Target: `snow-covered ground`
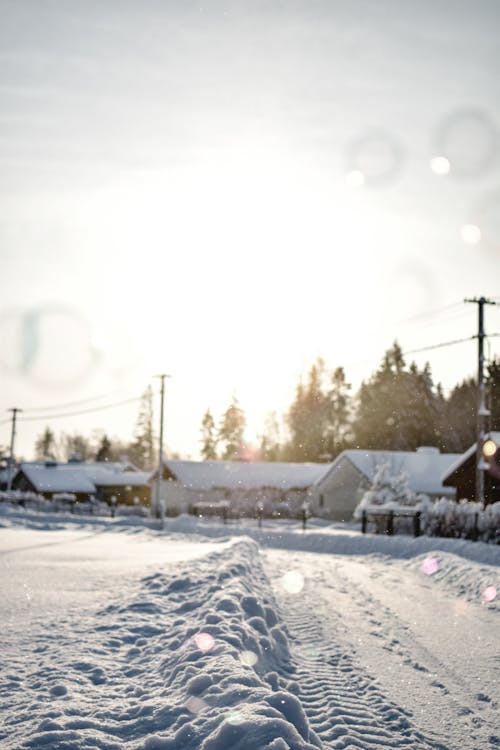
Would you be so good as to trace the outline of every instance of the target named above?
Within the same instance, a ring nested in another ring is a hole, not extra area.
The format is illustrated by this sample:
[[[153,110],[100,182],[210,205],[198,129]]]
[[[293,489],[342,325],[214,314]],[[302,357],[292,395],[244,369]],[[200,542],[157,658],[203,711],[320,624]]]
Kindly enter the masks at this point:
[[[12,509],[0,505],[1,616],[0,746],[7,749],[104,750],[310,750],[314,748],[497,749],[500,745],[499,642],[500,547],[458,540],[360,535],[357,530],[314,524],[304,534],[295,523],[231,526],[184,517],[167,521],[162,531],[153,522],[136,519],[87,519]]]

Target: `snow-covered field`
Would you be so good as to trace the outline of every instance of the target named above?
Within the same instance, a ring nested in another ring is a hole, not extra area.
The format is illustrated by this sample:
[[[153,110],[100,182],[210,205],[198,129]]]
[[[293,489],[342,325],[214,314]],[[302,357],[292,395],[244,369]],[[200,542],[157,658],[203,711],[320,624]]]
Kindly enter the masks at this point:
[[[482,543],[424,538],[363,536],[355,530],[314,524],[304,534],[297,524],[232,527],[185,517],[167,521],[162,531],[151,522],[135,519],[87,519],[17,510],[0,505],[1,619],[0,747],[8,749],[37,748],[60,750],[260,750],[309,750],[313,748],[437,748],[481,750],[500,747],[499,635],[500,547]]]

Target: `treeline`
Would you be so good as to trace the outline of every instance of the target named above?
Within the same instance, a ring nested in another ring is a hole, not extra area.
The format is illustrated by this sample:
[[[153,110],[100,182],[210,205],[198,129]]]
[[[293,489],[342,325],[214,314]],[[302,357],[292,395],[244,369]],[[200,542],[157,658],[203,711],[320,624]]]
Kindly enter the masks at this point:
[[[235,396],[223,414],[216,420],[208,408],[203,416],[201,427],[201,455],[204,460],[246,460],[307,462],[330,461],[345,449],[358,448],[381,450],[413,450],[422,445],[434,445],[444,452],[463,452],[476,441],[477,383],[473,377],[463,380],[445,397],[440,384],[434,384],[429,364],[420,369],[414,362],[406,363],[399,345],[396,341],[383,357],[380,366],[354,394],[341,366],[330,370],[319,357],[297,385],[292,403],[283,416],[273,412],[268,416],[257,446],[249,446],[245,435],[246,417]],[[94,432],[91,438],[79,433],[56,435],[48,426],[36,440],[35,457],[40,460],[67,460],[76,454],[83,460],[112,461],[127,460],[143,470],[153,470],[158,458],[157,440],[153,426],[153,391],[149,386],[142,397],[132,441],[125,442],[101,432]],[[490,412],[488,429],[500,430],[500,359],[489,362],[486,371],[486,404]]]
[[[412,451],[423,445],[437,446],[442,452],[463,452],[476,441],[477,384],[473,376],[459,383],[445,396],[440,384],[434,384],[429,363],[420,370],[415,362],[406,363],[400,345],[396,342],[385,354],[379,367],[354,394],[341,366],[329,371],[320,357],[312,366],[304,379],[298,383],[293,401],[287,411],[281,418],[275,413],[270,414],[260,439],[258,458],[264,461],[330,461],[347,448]],[[219,458],[229,460],[245,458],[248,450],[244,439],[245,415],[234,397],[231,405],[221,418],[218,427],[209,409],[204,415],[202,422],[202,457],[206,460]],[[489,429],[500,429],[500,360],[490,362],[486,371],[486,404],[490,410]]]
[[[128,443],[112,437],[101,431],[95,431],[91,437],[78,433],[68,434],[63,432],[57,435],[47,426],[37,439],[35,443],[35,459],[40,460],[68,460],[73,457],[77,457],[82,460],[97,461],[127,461],[144,470],[151,470],[156,464],[158,453],[156,436],[153,427],[153,395],[152,388],[148,387],[142,396],[135,426],[133,440]]]

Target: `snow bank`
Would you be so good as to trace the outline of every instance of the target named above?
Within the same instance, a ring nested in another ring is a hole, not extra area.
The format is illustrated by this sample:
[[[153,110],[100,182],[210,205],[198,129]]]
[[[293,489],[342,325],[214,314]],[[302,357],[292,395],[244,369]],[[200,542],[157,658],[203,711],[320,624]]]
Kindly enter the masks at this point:
[[[51,624],[50,630],[40,623],[41,635],[28,645],[13,670],[5,675],[8,719],[0,733],[1,746],[7,749],[50,748],[54,750],[253,750],[312,750],[322,745],[308,723],[293,680],[294,666],[289,652],[287,631],[280,620],[254,541],[244,539],[222,552],[218,552],[183,567],[150,575],[142,580],[132,596],[117,599],[98,612],[84,613],[69,633],[66,620]]]
[[[177,517],[165,519],[163,528],[158,520],[132,517],[114,518],[77,517],[67,513],[38,513],[4,504],[0,504],[0,526],[21,525],[36,529],[61,529],[74,524],[87,528],[103,527],[118,529],[146,528],[160,535],[177,534],[189,537],[226,539],[230,537],[245,536],[252,538],[264,547],[330,554],[353,555],[375,554],[402,559],[408,559],[436,552],[450,553],[485,565],[500,566],[500,545],[489,544],[462,539],[429,537],[390,536],[373,534],[362,534],[355,525],[341,524],[329,524],[316,519],[308,524],[307,531],[303,531],[300,522],[265,521],[260,529],[255,520],[225,525],[216,518],[199,518],[185,514]]]

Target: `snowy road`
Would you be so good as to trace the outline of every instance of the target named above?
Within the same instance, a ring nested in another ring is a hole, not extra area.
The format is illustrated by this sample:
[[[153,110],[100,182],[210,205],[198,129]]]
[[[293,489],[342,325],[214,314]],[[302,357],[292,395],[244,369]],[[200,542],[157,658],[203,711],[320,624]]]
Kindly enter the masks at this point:
[[[498,566],[441,551],[436,575],[422,573],[424,539],[409,559],[371,554],[321,554],[293,549],[293,543],[305,547],[306,536],[290,533],[286,549],[261,548],[246,537],[218,539],[91,523],[78,530],[69,522],[50,529],[0,528],[1,597],[0,745],[7,750],[256,750],[282,750],[407,748],[413,750],[497,750],[500,746],[498,668],[498,601],[482,602],[480,593],[488,583],[498,585]],[[476,545],[471,554],[491,561],[495,554]],[[350,544],[353,553],[368,541],[353,535]],[[333,544],[346,544],[343,534]],[[318,537],[311,534],[311,544],[318,545]]]
[[[497,613],[479,604],[470,603],[421,573],[418,565],[377,559],[371,556],[365,558],[271,551],[265,553],[266,565],[277,599],[300,648],[309,657],[324,662],[324,654],[336,651],[338,660],[333,662],[343,673],[348,696],[350,680],[366,682],[374,693],[378,691],[406,713],[414,726],[435,743],[454,748],[489,748],[500,744],[498,707],[500,703],[499,678],[500,655]],[[289,593],[283,585],[282,572],[286,569],[303,578],[304,588],[298,593]],[[341,709],[333,713],[336,721],[342,714],[342,702],[338,694],[330,698],[330,705]],[[370,718],[367,723],[360,722],[359,731],[369,736]],[[318,689],[328,691],[329,678]],[[346,719],[346,727],[353,723]]]

